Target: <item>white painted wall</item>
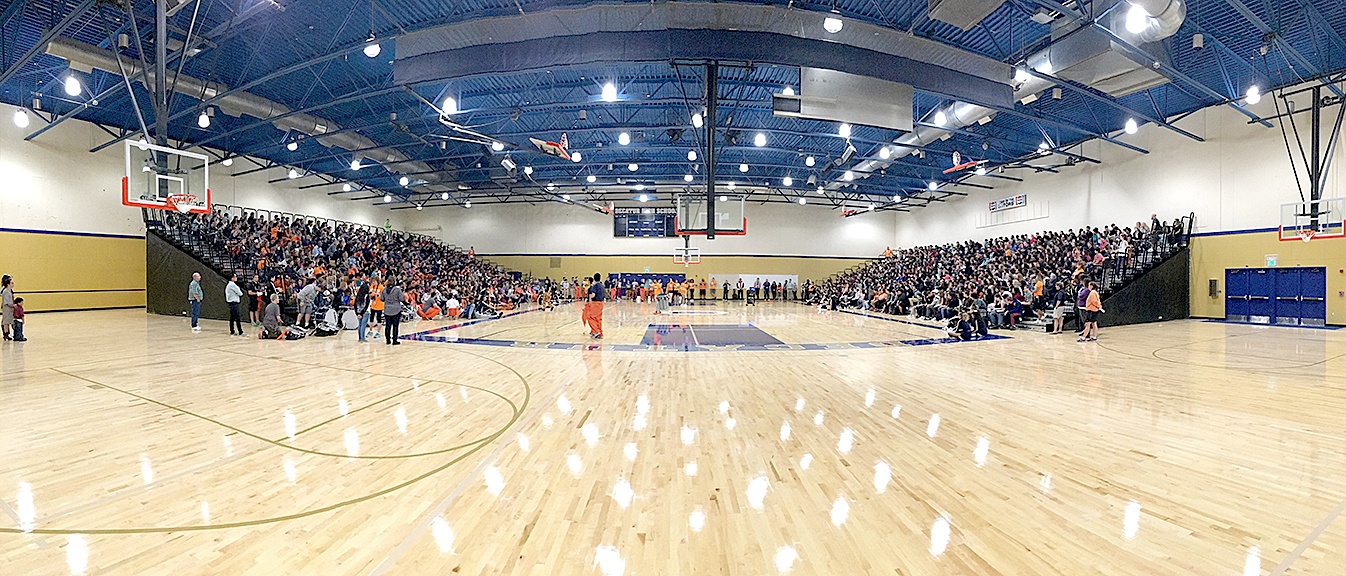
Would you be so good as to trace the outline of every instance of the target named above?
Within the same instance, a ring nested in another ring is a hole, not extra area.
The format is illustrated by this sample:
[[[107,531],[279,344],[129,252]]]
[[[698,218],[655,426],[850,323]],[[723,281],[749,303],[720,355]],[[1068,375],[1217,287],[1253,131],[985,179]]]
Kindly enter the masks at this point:
[[[117,144],[92,155],[88,150],[108,139],[108,135],[91,124],[77,120],[68,121],[32,141],[23,141],[24,136],[39,126],[42,121],[32,116],[30,128],[20,129],[11,121],[15,108],[0,104],[0,228],[127,234],[143,234],[144,230],[139,209],[121,206],[121,178],[125,174],[123,148]],[[325,194],[331,188],[296,190],[297,185],[313,181],[304,179],[272,185],[267,180],[283,177],[282,170],[276,169],[240,177],[229,177],[230,171],[242,171],[254,165],[239,158],[231,168],[212,163],[211,183],[213,202],[306,214],[379,225],[393,213],[367,203],[336,199]]]
[[[1085,144],[1083,154],[1103,162],[1061,169],[1059,174],[1010,171],[1006,174],[1023,177],[1023,184],[983,177],[971,181],[997,187],[990,191],[961,187],[969,196],[898,215],[894,245],[903,247],[1108,224],[1131,225],[1156,213],[1166,221],[1195,211],[1198,233],[1278,227],[1281,203],[1300,201],[1280,130],[1247,124],[1247,118],[1224,105],[1199,111],[1177,125],[1206,139],[1200,143],[1162,127],[1145,125],[1138,134],[1119,138],[1151,151],[1144,155],[1100,140]],[[1030,205],[1047,203],[1048,218],[976,229],[975,217],[987,214],[989,201],[1026,192]],[[1323,195],[1327,198],[1345,196],[1346,150],[1339,149]],[[1251,109],[1261,115],[1275,115],[1270,94]],[[1307,145],[1308,114],[1297,119]],[[1307,196],[1307,182],[1301,165],[1299,174]],[[1325,135],[1332,128],[1325,118]]]
[[[465,209],[457,207],[398,212],[405,215],[400,222],[409,230],[429,234],[463,247],[473,246],[479,254],[582,254],[586,255],[671,254],[674,248],[683,246],[682,239],[614,238],[612,216],[573,206],[511,204],[481,206]],[[874,257],[880,254],[895,238],[892,214],[880,214],[875,217],[840,218],[838,212],[819,207],[776,204],[761,205],[750,203],[745,208],[748,220],[747,235],[739,237],[719,235],[713,242],[694,236],[691,245],[701,248],[703,255],[785,255]]]

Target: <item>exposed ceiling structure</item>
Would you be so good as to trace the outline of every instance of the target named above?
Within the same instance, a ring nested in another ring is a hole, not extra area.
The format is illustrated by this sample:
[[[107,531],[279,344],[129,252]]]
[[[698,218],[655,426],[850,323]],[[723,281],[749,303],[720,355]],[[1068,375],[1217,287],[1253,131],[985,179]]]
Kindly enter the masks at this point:
[[[226,174],[264,173],[281,182],[295,169],[295,186],[400,210],[521,202],[596,205],[637,200],[666,201],[675,193],[705,193],[705,143],[715,138],[717,181],[754,201],[808,204],[839,210],[907,210],[1035,172],[1094,162],[1079,145],[1097,138],[1143,155],[1127,132],[1147,123],[1199,140],[1172,123],[1205,106],[1228,105],[1258,120],[1244,105],[1250,87],[1265,92],[1306,81],[1341,82],[1346,66],[1346,3],[1336,0],[844,0],[736,3],[557,0],[197,0],[170,4],[166,82],[175,87],[167,130],[172,142],[233,160]],[[0,98],[35,115],[30,141],[71,117],[94,122],[109,135],[95,150],[143,136],[128,84],[143,117],[151,116],[154,5],[148,0],[11,1],[0,13]],[[773,115],[773,95],[799,93],[802,65],[913,86],[911,131]],[[718,61],[718,129],[712,137],[703,124],[707,61]],[[565,133],[571,160],[541,154],[529,140],[558,141]],[[946,175],[954,153],[985,164]]]

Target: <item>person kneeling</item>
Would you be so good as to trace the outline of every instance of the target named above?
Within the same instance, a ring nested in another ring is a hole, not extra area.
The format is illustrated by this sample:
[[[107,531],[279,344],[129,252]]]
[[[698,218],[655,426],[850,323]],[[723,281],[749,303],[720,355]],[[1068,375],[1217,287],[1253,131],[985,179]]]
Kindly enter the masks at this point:
[[[973,336],[973,331],[967,319],[967,315],[956,315],[949,320],[945,330],[949,337],[964,341],[972,340]]]
[[[279,339],[284,336],[284,332],[281,326],[281,314],[279,302],[280,298],[279,294],[271,294],[270,303],[266,306],[262,324],[262,329],[259,335],[260,339]]]

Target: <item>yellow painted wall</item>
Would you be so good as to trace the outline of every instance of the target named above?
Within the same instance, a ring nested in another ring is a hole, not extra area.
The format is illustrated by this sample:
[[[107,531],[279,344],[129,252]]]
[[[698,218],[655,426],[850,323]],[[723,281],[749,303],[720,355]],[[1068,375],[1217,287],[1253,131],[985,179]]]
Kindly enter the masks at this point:
[[[648,266],[650,273],[683,273],[696,278],[733,275],[770,274],[797,275],[799,279],[820,281],[840,271],[863,263],[867,259],[703,255],[699,264],[688,267],[673,263],[671,255],[565,256],[554,257],[543,255],[507,256],[483,255],[486,259],[508,269],[516,270],[533,276],[554,278],[587,276],[596,273],[643,273]],[[553,258],[559,258],[559,268],[551,267]]]
[[[0,273],[9,274],[15,278],[16,295],[24,297],[25,311],[69,310],[119,307],[141,307],[145,305],[146,270],[144,238],[82,235],[35,232],[0,231]]]
[[[1276,231],[1194,237],[1191,246],[1191,314],[1196,317],[1224,318],[1225,269],[1243,267],[1265,267],[1267,254],[1277,254],[1277,265],[1282,267],[1305,266],[1325,266],[1327,274],[1327,324],[1346,325],[1346,238],[1325,239],[1308,242],[1297,241],[1280,242]],[[1208,281],[1217,280],[1219,288],[1215,296],[1209,295]]]

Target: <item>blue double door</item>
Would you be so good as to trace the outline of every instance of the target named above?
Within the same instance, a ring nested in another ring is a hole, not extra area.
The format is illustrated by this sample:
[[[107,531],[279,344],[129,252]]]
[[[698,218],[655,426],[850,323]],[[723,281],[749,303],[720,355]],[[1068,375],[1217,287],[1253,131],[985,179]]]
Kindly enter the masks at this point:
[[[1232,321],[1297,326],[1324,326],[1326,318],[1326,271],[1324,267],[1288,267],[1284,268],[1235,268],[1226,270],[1225,293],[1225,305],[1226,319]]]

